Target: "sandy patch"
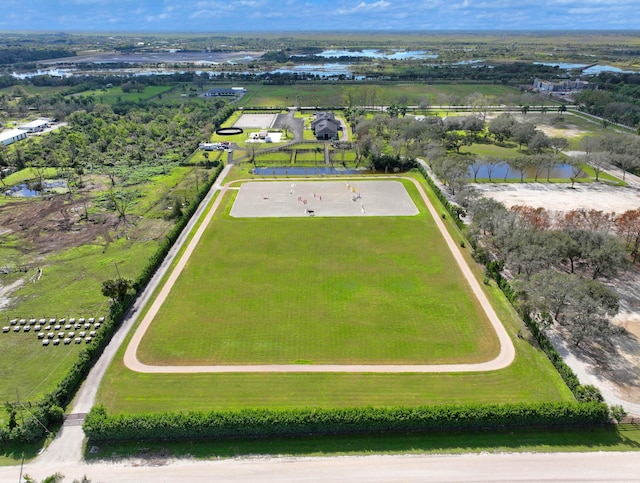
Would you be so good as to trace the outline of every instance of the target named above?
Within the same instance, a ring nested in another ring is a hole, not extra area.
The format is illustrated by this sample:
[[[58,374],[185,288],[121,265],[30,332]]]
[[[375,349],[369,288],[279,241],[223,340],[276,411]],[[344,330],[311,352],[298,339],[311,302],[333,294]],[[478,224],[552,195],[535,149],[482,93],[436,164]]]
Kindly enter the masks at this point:
[[[582,136],[588,133],[587,131],[581,130],[577,126],[569,125],[565,128],[558,128],[543,124],[538,126],[537,125],[537,129],[545,133],[549,137],[555,137],[574,138]]]
[[[234,123],[233,127],[246,128],[252,128],[267,129],[273,126],[274,122],[277,117],[277,114],[242,114],[238,120]]]
[[[11,284],[7,285],[0,285],[0,310],[1,310],[8,306],[10,302],[10,297],[13,292],[22,286],[24,281],[20,279]]]
[[[230,213],[234,217],[309,217],[311,209],[313,216],[333,217],[352,216],[413,216],[419,213],[418,209],[401,182],[397,181],[357,181],[279,182],[260,181],[243,183]]]
[[[555,211],[568,211],[580,208],[600,210],[606,212],[620,213],[640,207],[640,190],[631,186],[625,187],[617,187],[598,183],[578,184],[572,189],[571,184],[525,183],[491,184],[484,183],[471,185],[480,193],[503,203],[509,208],[516,205],[523,205]]]

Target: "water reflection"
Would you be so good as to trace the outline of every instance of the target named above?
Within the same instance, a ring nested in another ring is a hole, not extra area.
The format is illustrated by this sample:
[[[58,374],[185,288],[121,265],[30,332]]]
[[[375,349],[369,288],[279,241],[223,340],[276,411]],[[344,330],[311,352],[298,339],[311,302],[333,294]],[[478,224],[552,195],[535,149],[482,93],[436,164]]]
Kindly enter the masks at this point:
[[[67,182],[64,180],[45,180],[41,186],[37,183],[22,183],[11,187],[4,191],[4,196],[21,197],[25,197],[27,198],[40,196],[46,193],[64,193],[68,191]]]
[[[425,51],[406,51],[402,50],[386,51],[382,51],[374,49],[353,50],[339,49],[330,49],[317,54],[318,57],[330,58],[343,57],[362,57],[376,59],[401,60],[410,59],[433,58],[438,58],[438,54],[430,54]]]
[[[365,174],[371,171],[356,169],[341,169],[333,167],[259,167],[253,169],[252,173],[256,175],[266,176],[289,175],[315,175],[319,176],[326,175],[342,175]]]
[[[553,166],[548,169],[546,168],[536,170],[536,168],[532,167],[526,168],[522,174],[520,170],[518,170],[505,163],[497,165],[482,165],[475,176],[478,180],[483,179],[487,181],[490,177],[493,182],[508,181],[524,179],[537,179],[539,181],[545,181],[548,179],[568,179],[574,176],[572,166],[568,164],[562,164]],[[474,171],[470,167],[469,172],[469,177],[474,180]],[[580,173],[578,178],[588,177],[585,173]]]

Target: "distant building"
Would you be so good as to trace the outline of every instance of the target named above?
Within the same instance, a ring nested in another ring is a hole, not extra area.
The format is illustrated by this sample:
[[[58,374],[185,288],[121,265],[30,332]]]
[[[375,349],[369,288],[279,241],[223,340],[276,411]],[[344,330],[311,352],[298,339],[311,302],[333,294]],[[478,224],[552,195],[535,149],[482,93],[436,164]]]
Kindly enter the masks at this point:
[[[339,121],[335,119],[335,114],[328,112],[319,112],[315,114],[315,118],[311,123],[311,127],[317,140],[333,140],[338,139],[338,131],[341,130],[341,125]]]
[[[28,138],[26,131],[18,129],[5,130],[7,131],[0,132],[0,143],[6,146],[11,144],[22,139]]]
[[[589,89],[589,82],[580,80],[571,80],[567,79],[556,81],[546,81],[539,79],[535,79],[533,85],[533,90],[542,93],[566,93],[579,91]]]
[[[41,118],[36,120],[20,126],[18,126],[18,129],[31,133],[39,132],[43,130],[48,127],[49,127],[51,120],[47,118]]]
[[[233,87],[231,88],[217,88],[211,89],[203,94],[206,97],[240,97],[246,93],[246,89],[239,87]]]

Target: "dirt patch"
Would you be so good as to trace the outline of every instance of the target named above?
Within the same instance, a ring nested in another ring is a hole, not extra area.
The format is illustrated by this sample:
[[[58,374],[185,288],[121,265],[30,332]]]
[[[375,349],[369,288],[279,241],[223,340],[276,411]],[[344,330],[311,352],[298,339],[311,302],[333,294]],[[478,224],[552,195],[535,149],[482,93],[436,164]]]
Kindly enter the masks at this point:
[[[572,189],[570,183],[524,183],[492,184],[484,183],[471,185],[479,192],[485,196],[493,198],[509,207],[523,205],[541,208],[551,211],[568,211],[580,208],[600,210],[619,214],[640,207],[640,190],[632,186],[624,187],[611,186],[604,183],[577,183]]]
[[[0,205],[0,225],[9,233],[22,239],[31,254],[38,256],[53,252],[57,252],[94,241],[98,238],[109,239],[109,232],[117,226],[118,220],[114,214],[91,215],[86,213],[90,206],[90,199],[86,197],[71,199],[66,195],[60,195],[38,200],[28,200]]]
[[[10,297],[12,293],[23,285],[24,280],[20,279],[8,285],[0,285],[0,310],[8,306],[10,302]]]
[[[575,138],[580,137],[587,134],[587,131],[578,128],[577,126],[569,125],[565,128],[558,128],[547,125],[540,125],[536,128],[541,131],[549,137],[554,137]]]

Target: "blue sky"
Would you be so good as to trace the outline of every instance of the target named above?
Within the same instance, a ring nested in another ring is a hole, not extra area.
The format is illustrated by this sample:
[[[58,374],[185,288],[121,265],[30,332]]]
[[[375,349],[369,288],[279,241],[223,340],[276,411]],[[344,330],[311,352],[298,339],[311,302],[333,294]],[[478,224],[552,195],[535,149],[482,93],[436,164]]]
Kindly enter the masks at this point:
[[[241,31],[393,30],[575,30],[640,29],[640,11],[637,0],[336,0],[84,0],[1,0],[3,13],[0,19],[0,30],[59,31],[73,31],[202,32],[211,33]]]

